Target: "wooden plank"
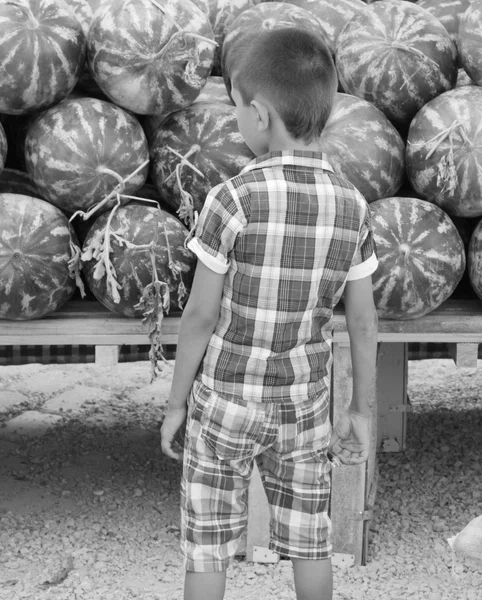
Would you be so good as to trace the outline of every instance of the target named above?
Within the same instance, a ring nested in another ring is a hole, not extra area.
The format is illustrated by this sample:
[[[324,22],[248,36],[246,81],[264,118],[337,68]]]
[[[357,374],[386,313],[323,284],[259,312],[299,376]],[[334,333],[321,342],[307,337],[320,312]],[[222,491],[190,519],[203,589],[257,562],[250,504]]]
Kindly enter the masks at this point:
[[[332,473],[332,488],[330,512],[333,528],[333,548],[335,553],[355,555],[355,564],[361,565],[362,560],[363,538],[363,516],[365,504],[366,464],[361,465],[342,465],[334,469]],[[332,397],[333,423],[346,410],[351,400],[352,392],[352,369],[349,345],[333,344],[333,351]]]
[[[65,305],[58,311],[41,319],[29,321],[14,321],[0,320],[0,345],[30,345],[34,344],[45,345],[67,344],[78,345],[96,345],[149,344],[147,329],[140,318],[127,318],[110,312],[98,302],[88,301],[74,301]],[[163,341],[166,345],[177,343],[180,315],[176,314],[163,319]]]
[[[120,347],[115,345],[95,345],[95,362],[98,366],[109,367],[118,364],[120,352]]]
[[[453,343],[451,344],[447,344],[447,348],[453,360],[458,368],[467,368],[472,369],[477,368],[478,352],[479,343]]]
[[[449,299],[434,311],[420,318],[407,320],[379,319],[379,341],[396,342],[469,342],[473,343],[482,342],[482,302],[478,299]],[[342,308],[338,308],[334,317],[334,341],[348,341],[348,336]]]
[[[0,345],[41,344],[45,345],[66,344],[107,345],[140,344],[148,344],[146,328],[141,318],[128,318],[112,313],[97,301],[74,300],[67,303],[56,312],[41,319],[30,321],[14,321],[0,320]],[[423,342],[463,343],[482,344],[482,303],[479,299],[449,300],[427,316],[411,320],[399,320],[379,319],[379,342]],[[176,344],[180,318],[180,312],[167,315],[163,322],[163,335],[165,344]],[[349,343],[348,334],[346,330],[346,323],[342,308],[338,308],[335,313],[333,323],[333,341],[340,343]]]
[[[408,360],[408,349],[406,343],[381,343],[378,357],[377,372],[377,379],[378,431],[378,449],[385,452],[403,451],[406,446],[406,430],[408,401],[407,394]]]

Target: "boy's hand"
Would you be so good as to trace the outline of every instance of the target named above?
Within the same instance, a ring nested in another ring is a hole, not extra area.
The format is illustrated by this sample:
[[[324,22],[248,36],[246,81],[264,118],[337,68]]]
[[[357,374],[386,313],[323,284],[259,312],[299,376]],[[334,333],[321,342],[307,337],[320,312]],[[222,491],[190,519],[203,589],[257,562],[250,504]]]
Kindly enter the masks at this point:
[[[338,457],[343,464],[349,465],[362,464],[368,459],[370,444],[370,418],[357,413],[347,411],[341,416],[334,426],[329,447],[333,454]]]
[[[181,407],[173,408],[169,407],[160,430],[161,436],[161,448],[164,454],[179,461],[182,456],[182,449],[180,444],[174,438],[186,420],[187,410],[186,406]],[[181,448],[181,451],[176,451],[176,448]]]

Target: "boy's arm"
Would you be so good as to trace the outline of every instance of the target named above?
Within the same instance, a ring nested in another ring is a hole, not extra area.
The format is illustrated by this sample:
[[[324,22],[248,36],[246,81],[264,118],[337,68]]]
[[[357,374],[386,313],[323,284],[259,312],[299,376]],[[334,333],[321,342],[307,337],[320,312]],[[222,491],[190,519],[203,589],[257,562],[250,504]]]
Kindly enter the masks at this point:
[[[375,402],[376,396],[375,391],[378,318],[373,299],[372,282],[370,275],[361,279],[347,281],[344,296],[345,315],[350,342],[353,377],[353,389],[351,402],[346,413],[342,415],[334,425],[333,433],[330,446],[334,454],[338,456],[343,464],[359,464],[367,461],[370,444],[370,414]]]
[[[161,430],[161,447],[163,452],[173,458],[180,459],[179,453],[173,449],[174,436],[185,420],[187,400],[191,388],[210,339],[219,318],[220,307],[224,284],[225,275],[214,272],[198,260],[189,299],[181,317],[173,378],[168,403],[168,409]]]
[[[368,417],[375,402],[375,389],[376,361],[378,330],[378,318],[373,297],[371,276],[352,281],[347,281],[344,296],[345,315],[350,342],[353,374],[353,393],[352,400],[349,410]]]

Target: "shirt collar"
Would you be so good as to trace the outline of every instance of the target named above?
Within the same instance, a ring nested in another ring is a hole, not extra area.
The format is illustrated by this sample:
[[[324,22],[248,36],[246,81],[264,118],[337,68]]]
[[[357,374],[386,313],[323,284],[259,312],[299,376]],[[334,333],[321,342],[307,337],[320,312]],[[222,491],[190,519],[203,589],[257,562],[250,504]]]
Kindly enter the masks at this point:
[[[254,159],[245,166],[240,174],[251,171],[268,167],[281,166],[293,166],[302,167],[310,169],[319,169],[332,172],[334,171],[322,152],[299,150],[286,150],[282,151],[272,151],[262,155]]]

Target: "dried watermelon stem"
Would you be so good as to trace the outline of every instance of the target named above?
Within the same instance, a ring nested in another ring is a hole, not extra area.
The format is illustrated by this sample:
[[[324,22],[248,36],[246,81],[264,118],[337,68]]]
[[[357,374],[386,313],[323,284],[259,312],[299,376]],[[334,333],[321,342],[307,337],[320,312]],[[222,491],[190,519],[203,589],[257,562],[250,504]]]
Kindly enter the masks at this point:
[[[114,267],[110,259],[111,245],[111,239],[112,231],[111,227],[113,218],[121,203],[119,193],[116,200],[116,204],[111,210],[104,229],[103,253],[101,253],[100,260],[96,268],[98,273],[105,272],[107,289],[110,293],[114,302],[119,304],[120,300],[119,288],[121,287],[117,280],[117,275]],[[99,265],[100,263],[103,267],[102,269],[98,269]]]
[[[136,200],[145,202],[153,204],[157,207],[159,207],[159,205],[158,201],[150,199],[134,196],[130,195],[120,194],[121,198],[125,198],[129,200]]]
[[[457,187],[458,181],[457,170],[454,159],[454,145],[453,134],[457,129],[463,140],[465,145],[471,143],[463,126],[457,119],[450,126],[426,142],[425,145],[430,148],[426,155],[426,159],[429,159],[436,151],[442,143],[448,139],[448,149],[437,165],[437,185],[440,186],[441,192],[453,193]]]
[[[69,273],[70,277],[74,279],[77,287],[80,291],[82,299],[86,296],[85,287],[80,275],[81,267],[81,251],[79,246],[74,243],[72,239],[70,239],[70,245],[71,257],[68,262]]]
[[[429,151],[426,155],[426,159],[429,159],[439,147],[441,143],[443,143],[448,136],[451,141],[451,135],[454,130],[460,127],[464,130],[461,124],[458,120],[455,120],[449,127],[444,130],[427,141],[425,145],[429,147]]]
[[[181,196],[181,200],[179,208],[177,212],[180,217],[191,229],[195,221],[194,210],[194,202],[191,194],[183,188],[181,178],[183,166],[187,166],[193,170],[204,179],[204,174],[198,169],[187,159],[196,152],[200,151],[200,146],[196,143],[184,156],[169,146],[166,148],[180,159],[180,161],[176,166],[174,171],[167,177],[165,181],[169,180],[174,174]]]
[[[211,44],[218,47],[218,43],[212,39],[190,31],[186,30],[173,18],[171,14],[155,0],[150,0],[151,3],[163,13],[165,17],[171,21],[178,31],[174,35],[179,35],[179,34],[191,36]],[[172,36],[169,42],[173,39],[174,36]],[[158,53],[161,54],[162,50]]]
[[[133,171],[125,177],[123,177],[113,170],[103,166],[99,166],[96,170],[100,173],[106,173],[117,179],[118,183],[117,185],[103,200],[96,204],[86,212],[81,210],[77,211],[70,217],[69,222],[71,222],[76,216],[81,216],[84,221],[87,220],[102,208],[115,197],[119,197],[121,195],[125,188],[126,183],[134,177],[144,168],[149,164],[149,159],[147,159]]]
[[[31,10],[29,5],[19,1],[15,0],[7,0],[6,3],[14,6],[18,8],[25,14],[28,19],[28,27],[31,29],[37,29],[39,26],[39,22]]]
[[[149,352],[149,356],[151,367],[151,382],[155,380],[160,369],[158,365],[159,361],[167,362],[164,356],[161,337],[164,314],[168,314],[170,306],[170,292],[168,284],[159,280],[157,272],[157,268],[155,250],[155,244],[157,241],[157,234],[156,239],[151,242],[149,250],[151,263],[152,281],[144,289],[139,302],[134,308],[142,310],[143,316],[143,323],[148,325],[148,336],[151,344]]]
[[[424,64],[428,64],[434,67],[438,70],[439,66],[435,61],[419,49],[397,41],[391,41],[390,46],[394,48],[405,52],[413,56],[419,64],[418,68],[406,79],[401,87],[401,89],[408,86],[408,85],[417,74],[423,68]]]

